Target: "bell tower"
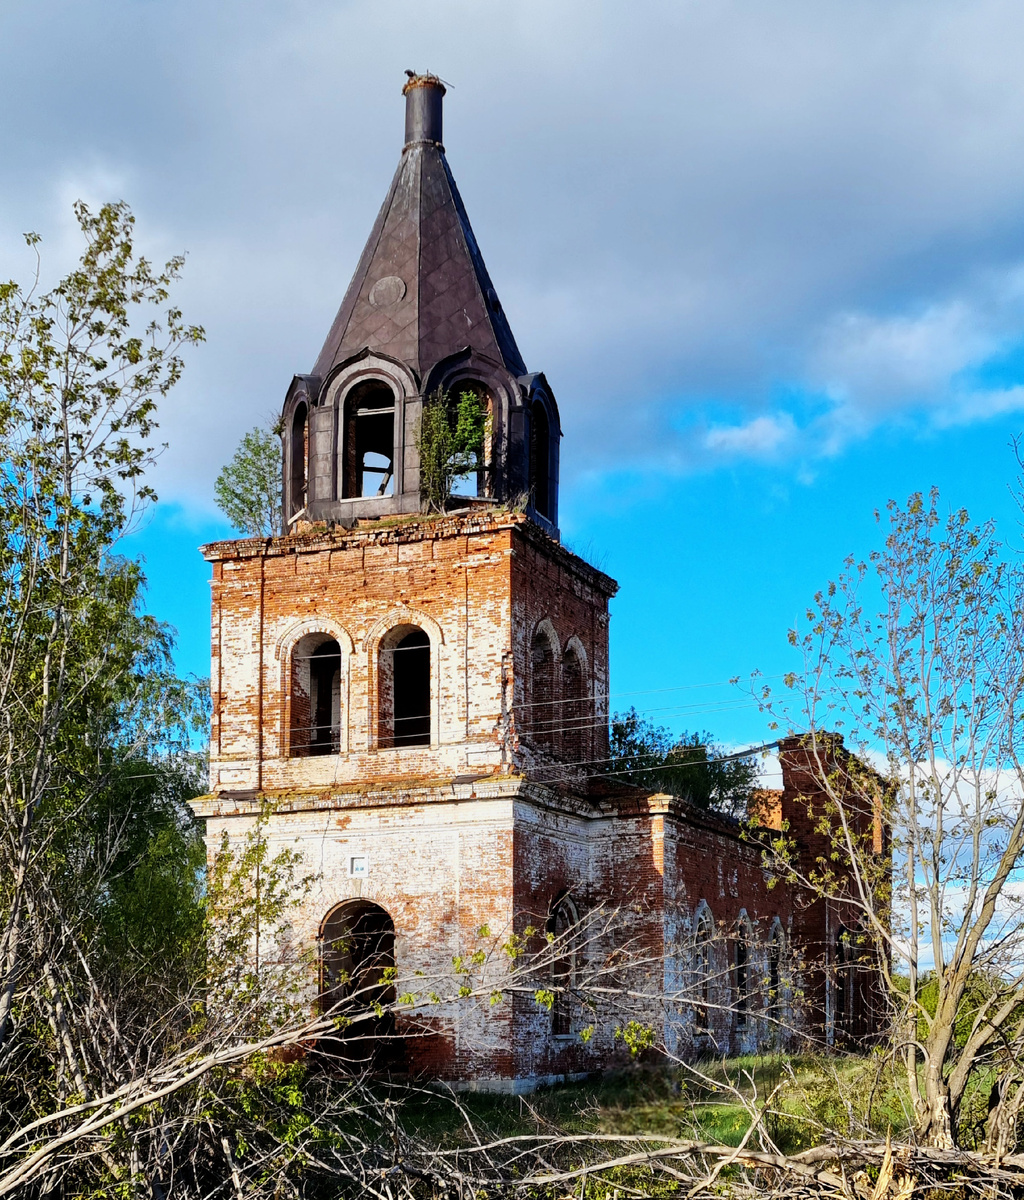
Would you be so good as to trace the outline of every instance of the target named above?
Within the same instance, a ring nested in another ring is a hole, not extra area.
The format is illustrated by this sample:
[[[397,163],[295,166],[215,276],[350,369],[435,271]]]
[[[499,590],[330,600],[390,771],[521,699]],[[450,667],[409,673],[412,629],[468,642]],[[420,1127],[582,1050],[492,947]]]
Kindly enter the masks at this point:
[[[480,928],[511,929],[584,887],[586,829],[607,817],[588,782],[608,754],[608,603],[618,585],[559,543],[557,525],[559,416],[545,376],[527,371],[473,233],[442,147],[442,82],[422,74],[405,84],[405,142],[396,174],[320,354],[309,373],[295,376],[286,394],[282,421],[284,526],[279,537],[221,542],[202,548],[213,569],[210,794],[193,802],[212,849],[243,834],[269,808],[272,838],[299,848],[306,869],[319,880],[294,928],[299,945],[319,945],[321,996],[356,970],[333,962],[330,945],[372,936],[376,955],[392,954],[399,977],[435,970],[472,946]],[[470,1044],[446,1011],[436,1014],[436,1034],[402,1034],[402,1053],[410,1068],[499,1087],[579,1067],[588,1055],[561,1009],[557,1034],[549,1016],[516,1004],[472,1018],[489,1031]],[[424,400],[439,391],[453,397],[470,390],[484,402],[490,419],[474,495],[455,496],[444,514],[426,513],[420,489],[417,435]]]
[[[285,473],[283,507],[286,534],[302,522],[325,522],[350,527],[359,520],[421,511],[417,433],[424,398],[440,390],[454,396],[469,390],[482,399],[488,414],[488,436],[477,481],[478,499],[500,503],[521,500],[536,525],[557,536],[559,417],[554,397],[543,375],[528,372],[481,254],[445,155],[442,137],[444,84],[430,74],[412,76],[405,86],[405,142],[395,175],[349,286],[311,373],[294,377],[284,404]]]

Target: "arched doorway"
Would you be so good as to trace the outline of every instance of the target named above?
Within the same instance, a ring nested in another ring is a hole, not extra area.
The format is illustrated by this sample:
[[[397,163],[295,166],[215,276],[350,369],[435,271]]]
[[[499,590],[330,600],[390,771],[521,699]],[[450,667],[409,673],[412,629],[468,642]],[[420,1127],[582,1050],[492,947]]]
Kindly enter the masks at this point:
[[[395,1022],[390,1007],[394,1002],[395,938],[394,923],[385,909],[371,901],[356,900],[342,903],[329,912],[321,928],[320,1011],[349,1022],[334,1035],[321,1039],[319,1048],[322,1053],[346,1065],[379,1068],[394,1065],[400,1054],[400,1042],[395,1035]]]

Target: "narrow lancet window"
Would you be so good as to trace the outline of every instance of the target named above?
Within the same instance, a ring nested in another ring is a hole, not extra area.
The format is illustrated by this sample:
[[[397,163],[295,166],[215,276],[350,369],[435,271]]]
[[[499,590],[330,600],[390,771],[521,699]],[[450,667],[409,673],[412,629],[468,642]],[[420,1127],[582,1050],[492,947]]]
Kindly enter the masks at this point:
[[[569,896],[563,895],[553,907],[546,924],[546,932],[549,936],[552,956],[551,973],[553,987],[552,1018],[552,1031],[555,1036],[564,1037],[571,1034],[571,992],[575,982],[575,946],[573,941],[578,920],[575,907]]]
[[[737,928],[735,936],[735,992],[736,1024],[737,1028],[745,1028],[747,1021],[748,997],[748,964],[749,946],[748,931],[745,923],[741,921]]]

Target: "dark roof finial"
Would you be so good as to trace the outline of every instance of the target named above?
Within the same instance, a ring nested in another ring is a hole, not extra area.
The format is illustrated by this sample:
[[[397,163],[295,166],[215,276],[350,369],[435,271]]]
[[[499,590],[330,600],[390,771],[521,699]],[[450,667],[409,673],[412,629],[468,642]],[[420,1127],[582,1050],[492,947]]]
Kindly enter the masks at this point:
[[[445,86],[437,76],[431,73],[419,74],[407,71],[408,79],[403,88],[403,94],[406,98],[406,146],[424,142],[442,144],[442,99],[446,91]]]

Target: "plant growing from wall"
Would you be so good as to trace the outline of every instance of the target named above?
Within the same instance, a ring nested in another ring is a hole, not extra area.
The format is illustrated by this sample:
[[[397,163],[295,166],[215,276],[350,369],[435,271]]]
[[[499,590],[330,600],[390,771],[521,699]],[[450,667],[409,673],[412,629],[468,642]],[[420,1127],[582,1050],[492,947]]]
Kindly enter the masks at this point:
[[[439,388],[424,401],[416,443],[420,458],[420,478],[421,494],[431,512],[445,512],[457,480],[466,478],[481,468],[482,453],[488,424],[486,408],[479,396],[469,391],[462,392],[455,404],[448,392]]]

